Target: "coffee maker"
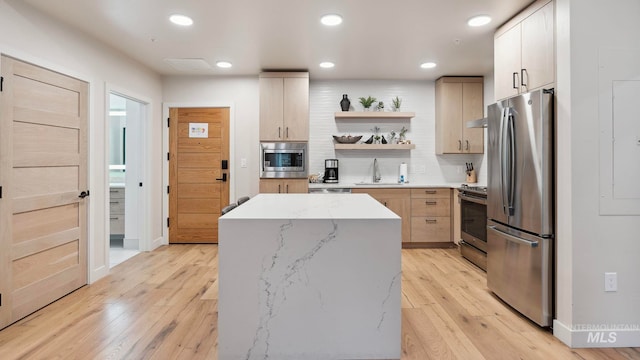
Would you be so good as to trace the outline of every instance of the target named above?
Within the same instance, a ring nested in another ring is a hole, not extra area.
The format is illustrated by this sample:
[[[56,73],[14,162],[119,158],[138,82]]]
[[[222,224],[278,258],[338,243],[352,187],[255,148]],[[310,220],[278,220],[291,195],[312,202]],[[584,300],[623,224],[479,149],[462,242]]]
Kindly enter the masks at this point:
[[[337,183],[339,182],[338,177],[338,159],[325,159],[325,169],[323,181],[325,183]]]

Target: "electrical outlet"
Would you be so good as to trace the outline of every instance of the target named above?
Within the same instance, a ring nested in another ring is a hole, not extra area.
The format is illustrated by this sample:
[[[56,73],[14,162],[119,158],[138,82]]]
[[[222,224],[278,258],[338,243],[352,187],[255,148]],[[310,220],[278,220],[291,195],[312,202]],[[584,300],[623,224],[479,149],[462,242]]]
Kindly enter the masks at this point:
[[[604,276],[605,282],[605,292],[616,292],[617,290],[617,273],[613,272],[605,272]]]
[[[247,168],[247,159],[245,158],[241,158],[241,168]]]

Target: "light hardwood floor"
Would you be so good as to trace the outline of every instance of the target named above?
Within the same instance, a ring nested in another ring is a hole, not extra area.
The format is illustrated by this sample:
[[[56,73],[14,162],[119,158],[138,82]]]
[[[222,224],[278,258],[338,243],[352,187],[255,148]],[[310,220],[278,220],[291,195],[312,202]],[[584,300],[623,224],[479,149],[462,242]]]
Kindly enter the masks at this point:
[[[149,253],[142,253],[114,268],[110,275],[91,285],[82,288],[0,332],[0,359],[217,359],[217,245],[170,245]],[[548,332],[540,329],[504,305],[487,290],[484,273],[460,257],[456,249],[403,249],[402,254],[403,281],[402,286],[402,359],[640,359],[640,348],[600,349],[569,349]]]

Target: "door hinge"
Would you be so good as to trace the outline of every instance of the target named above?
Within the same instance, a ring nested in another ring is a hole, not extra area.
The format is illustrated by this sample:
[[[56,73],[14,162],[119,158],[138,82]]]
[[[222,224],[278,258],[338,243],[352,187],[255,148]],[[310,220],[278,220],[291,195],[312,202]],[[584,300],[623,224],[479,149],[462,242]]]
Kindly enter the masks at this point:
[[[143,187],[143,183],[141,182],[139,182],[139,187]]]
[[[0,77],[0,92],[4,91],[3,90],[4,77]]]
[[[0,292],[0,308],[2,305],[2,295]]]
[[[167,161],[170,161],[170,154],[168,151],[167,156]]]
[[[167,194],[171,193],[170,192],[170,186],[167,186]]]
[[[2,197],[2,186],[0,186],[0,200]]]
[[[170,219],[171,218],[167,217],[167,227],[170,227]]]
[[[170,127],[170,119],[168,116],[167,121],[167,127]]]

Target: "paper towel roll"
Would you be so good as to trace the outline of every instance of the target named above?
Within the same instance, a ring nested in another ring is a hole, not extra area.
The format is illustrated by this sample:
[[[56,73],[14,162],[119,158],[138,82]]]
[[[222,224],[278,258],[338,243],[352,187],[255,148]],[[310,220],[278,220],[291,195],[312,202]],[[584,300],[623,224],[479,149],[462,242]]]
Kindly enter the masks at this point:
[[[399,178],[398,182],[400,183],[404,183],[408,182],[408,168],[407,164],[403,162],[403,163],[400,164],[399,171]]]

